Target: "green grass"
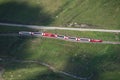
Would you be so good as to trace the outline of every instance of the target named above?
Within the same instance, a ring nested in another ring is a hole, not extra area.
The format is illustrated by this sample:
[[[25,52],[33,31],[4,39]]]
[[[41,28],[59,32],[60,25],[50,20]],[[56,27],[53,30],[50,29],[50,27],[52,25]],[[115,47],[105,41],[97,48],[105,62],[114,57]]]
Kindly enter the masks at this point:
[[[14,64],[10,64],[11,67],[12,65],[13,69],[12,70],[6,70],[6,71],[3,76],[5,79],[6,80],[10,80],[8,79],[15,80],[33,80],[35,76],[36,76],[41,73],[42,73],[47,70],[46,68],[39,66],[40,67],[36,66],[31,67],[27,65],[27,66],[16,68],[18,69],[14,69],[15,68],[13,67],[17,65],[13,65],[15,64],[22,65],[22,66],[26,64],[20,64],[22,63],[17,64],[19,63],[14,63]],[[33,63],[33,65],[34,65],[34,64]],[[9,66],[9,68],[10,68],[10,67]],[[17,74],[17,75],[16,76],[16,74]],[[26,75],[26,76],[25,77],[25,75]]]
[[[23,0],[20,1],[16,0],[0,0],[0,21],[3,22],[15,23],[30,24],[42,25],[61,26],[70,27],[67,25],[71,23],[84,24],[92,25],[95,27],[87,27],[90,28],[96,28],[113,29],[120,29],[120,22],[119,24],[120,18],[120,7],[119,9],[120,1],[118,0],[110,0],[112,1],[106,0],[76,0],[72,1],[68,0],[31,0],[27,1]],[[76,26],[71,26],[74,27]],[[80,27],[79,25],[78,27]]]
[[[36,38],[34,39],[30,39],[25,42],[21,43],[24,44],[22,46],[20,42],[19,46],[18,44],[15,45],[18,45],[16,49],[14,46],[10,53],[11,55],[11,56],[17,59],[21,59],[34,60],[45,62],[53,66],[59,70],[62,70],[75,75],[88,76],[92,74],[93,74],[93,76],[91,80],[98,80],[102,79],[107,80],[119,80],[120,76],[119,72],[120,70],[119,66],[120,66],[119,62],[120,58],[119,51],[120,45],[115,45],[97,44],[93,44],[75,43],[59,40],[42,38]],[[24,69],[25,68],[25,72],[27,73],[30,71],[29,66],[30,64],[27,64],[26,64],[28,67],[26,67],[22,63],[21,65],[20,63],[15,66],[14,65],[9,65],[6,73],[4,74],[6,78],[6,80],[10,78],[9,73],[9,71],[13,71],[12,72],[15,77],[12,78],[18,79],[19,72],[22,72]],[[42,73],[40,68],[40,70],[39,78],[35,77],[34,76],[35,75],[37,75],[39,71],[34,67],[33,67],[31,72],[30,74],[26,74],[21,78],[24,78],[25,76],[26,80],[30,80],[29,79],[29,77],[27,78],[27,76],[34,74],[33,78],[36,79],[37,80],[42,78],[41,75]],[[54,76],[50,77],[50,75],[47,79],[46,77],[45,80],[53,79],[55,80],[59,78]],[[22,69],[18,69],[21,68],[18,66],[22,66]],[[63,79],[61,80],[67,80],[65,79],[67,78]],[[39,69],[40,67],[36,68]],[[31,76],[30,78],[32,78],[33,77]],[[58,74],[57,74],[58,76],[60,75]],[[4,55],[6,55],[5,53]],[[33,65],[35,64],[31,64]],[[11,68],[12,66],[12,70]],[[14,68],[15,67],[15,70]],[[117,76],[114,76],[115,75]],[[110,76],[112,77],[109,77]]]
[[[15,33],[21,31],[39,31],[37,30],[28,28],[22,27],[15,27],[11,26],[13,27],[9,26],[0,26],[0,33],[11,33],[11,32]]]
[[[7,0],[7,1],[4,2],[4,1],[1,2],[0,7],[1,10],[0,15],[1,18],[0,21],[1,22],[16,23],[27,24],[46,25],[50,24],[53,19],[52,18],[50,14],[45,12],[41,6],[40,5],[38,6],[39,5],[34,6],[25,1],[21,0],[23,1],[12,0],[14,1]]]
[[[35,60],[44,62],[49,64],[56,68],[56,69],[65,71],[66,72],[73,74],[77,76],[82,76],[84,77],[88,76],[93,75],[91,79],[92,80],[119,80],[120,76],[119,71],[120,73],[120,67],[119,69],[120,63],[119,64],[120,59],[120,56],[119,51],[120,45],[100,44],[93,44],[77,43],[60,40],[44,38],[38,38],[30,37],[32,38],[26,37],[19,37],[1,36],[0,39],[0,44],[1,42],[0,49],[1,53],[0,56],[4,58],[8,58],[10,59],[12,58],[26,60]],[[43,66],[35,64],[27,63],[15,63],[9,61],[7,62],[0,62],[0,64],[4,66],[5,70],[3,77],[7,80],[11,79],[12,80],[38,80],[42,79],[45,80],[75,80],[75,79],[68,77],[62,76],[61,74],[55,73]],[[45,32],[51,32],[63,35],[73,36],[82,37],[96,38],[101,39],[113,41],[120,41],[115,39],[115,35],[114,33],[110,33],[90,32],[83,32],[75,31],[55,30],[49,30]],[[11,27],[11,28],[3,26],[2,26],[0,30],[0,32],[7,32],[12,31],[10,32],[15,32],[23,30],[34,31],[29,29],[23,28],[15,28]],[[116,36],[119,37],[119,34]]]
[[[41,61],[49,64],[55,67],[56,69],[64,71],[75,75],[84,77],[88,76],[93,75],[91,79],[89,80],[119,80],[120,78],[120,62],[119,64],[120,58],[120,53],[119,55],[120,49],[120,45],[102,44],[93,44],[77,43],[60,40],[43,38],[25,37],[20,37],[0,36],[0,57],[12,59],[33,60]],[[60,26],[64,26],[70,24],[68,23],[76,22],[79,24],[85,23],[86,24],[93,25],[97,26],[95,28],[118,29],[120,29],[120,22],[119,24],[120,18],[120,7],[119,9],[120,1],[118,0],[110,0],[112,1],[106,0],[73,0],[75,1],[67,0],[31,0],[27,1],[23,0],[17,1],[19,0],[0,0],[0,22],[17,23],[26,24],[47,25]],[[1,65],[5,68],[5,72],[2,77],[6,79],[5,80],[37,80],[75,80],[75,79],[61,75],[62,74],[55,73],[43,66],[35,64],[25,63],[14,63],[9,61],[7,62],[1,62],[0,60],[0,65]],[[54,33],[61,34],[69,36],[83,37],[99,39],[107,40],[112,41],[120,41],[120,34],[118,33],[111,33],[89,32],[81,32],[73,31],[57,30],[53,31],[49,30],[48,32],[52,32]],[[35,30],[28,29],[26,28],[22,28],[10,27],[0,26],[0,32],[2,33],[7,32],[30,31],[37,31]]]
[[[13,63],[9,64],[9,67],[7,67],[5,72],[3,76],[4,79],[5,77],[5,80],[40,80],[38,79],[47,80],[45,79],[50,80],[52,80],[50,79],[55,80],[55,78],[59,80],[63,79],[60,77],[62,76],[60,76],[56,73],[57,74],[54,73],[50,70],[42,66],[34,64],[28,63],[30,64],[25,64],[21,63],[17,64],[19,63]],[[13,70],[10,70],[10,66],[12,69]],[[17,66],[17,67],[14,66],[18,65]],[[19,68],[18,66],[19,64]]]
[[[66,4],[65,8],[63,7],[60,9],[64,8],[58,15],[58,19],[57,17],[54,23],[56,25],[66,25],[70,23],[75,23],[75,22],[79,24],[81,24],[82,22],[82,24],[86,23],[87,24],[95,25],[97,26],[92,28],[100,28],[115,29],[120,29],[120,27],[118,26],[120,26],[119,22],[120,18],[120,12],[119,8],[120,2],[119,0],[110,0],[112,1],[106,0],[96,0],[98,1],[94,0],[73,0],[75,1],[71,1],[67,6]]]

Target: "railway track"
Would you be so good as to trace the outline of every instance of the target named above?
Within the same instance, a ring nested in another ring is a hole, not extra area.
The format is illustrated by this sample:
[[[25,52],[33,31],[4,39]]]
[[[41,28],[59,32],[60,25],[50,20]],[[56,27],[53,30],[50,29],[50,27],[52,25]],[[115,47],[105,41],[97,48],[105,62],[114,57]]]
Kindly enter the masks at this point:
[[[20,37],[24,36],[33,37],[39,37],[50,38],[63,40],[73,42],[86,43],[91,43],[94,44],[92,43],[97,44],[120,44],[120,42],[110,41],[105,41],[99,42],[95,42],[83,41],[85,40],[81,41],[78,41],[70,39],[59,38],[51,37],[43,36],[38,34],[38,35],[33,36],[35,35],[23,35]],[[0,36],[19,36],[19,37],[21,36],[17,33],[8,33],[6,34],[5,32],[4,34],[0,34]]]

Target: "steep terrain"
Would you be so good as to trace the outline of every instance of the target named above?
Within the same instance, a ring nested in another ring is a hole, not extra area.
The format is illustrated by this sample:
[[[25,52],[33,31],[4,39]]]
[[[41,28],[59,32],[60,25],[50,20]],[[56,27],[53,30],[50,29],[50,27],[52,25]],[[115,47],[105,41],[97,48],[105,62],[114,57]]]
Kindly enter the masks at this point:
[[[72,27],[76,27],[95,28],[99,28],[116,29],[120,29],[120,22],[119,24],[120,18],[120,0],[82,0],[28,0],[19,0],[21,1],[15,0],[9,0],[3,1],[5,0],[0,0],[0,21],[3,22],[17,23],[30,24],[44,25],[59,26]]]
[[[60,71],[63,71],[76,76],[89,78],[89,80],[120,80],[120,45],[104,44],[93,44],[77,43],[60,40],[54,39],[35,37],[31,37],[9,36],[0,36],[0,67],[4,69],[4,73],[0,75],[4,80],[77,80],[77,79],[67,76],[50,69],[50,68],[40,64],[38,62],[46,63]],[[120,18],[120,0],[18,0],[0,0],[0,22],[15,23],[27,24],[31,24],[51,26],[58,26],[73,27],[96,28],[119,29],[120,29],[120,22],[119,24]],[[63,35],[81,37],[85,37],[94,38],[112,41],[120,41],[120,33],[112,33],[90,32],[69,31],[63,30],[39,30],[42,31],[51,32]],[[21,28],[4,26],[0,26],[0,33],[17,33],[20,31],[39,31],[26,28]],[[19,60],[24,61],[37,61],[37,63],[25,62],[19,62]]]
[[[58,70],[63,71],[76,76],[85,77],[90,77],[90,80],[119,80],[120,73],[119,62],[120,58],[119,51],[120,45],[100,44],[93,44],[77,43],[60,40],[54,39],[43,38],[27,37],[20,37],[0,36],[0,41],[1,45],[0,46],[0,52],[1,50],[0,58],[3,60],[0,60],[0,66],[2,66],[5,70],[4,74],[2,75],[5,80],[10,80],[8,79],[15,80],[41,80],[39,79],[48,80],[75,80],[77,79],[72,78],[56,72],[54,72],[50,69],[42,65],[34,63],[29,63],[17,62],[14,60],[30,61],[34,60],[35,61],[46,63],[52,66]],[[52,32],[65,35],[75,36],[80,37],[78,36],[84,37],[97,38],[101,38],[105,40],[111,40],[116,41],[115,34],[113,33],[106,33],[92,32],[62,31],[58,31],[60,30],[52,31],[50,30],[46,32]],[[35,30],[33,30],[25,28],[21,28],[9,27],[1,26],[0,31],[1,33],[10,32],[17,32],[22,30],[33,31]],[[111,37],[110,35],[112,35],[112,39]]]

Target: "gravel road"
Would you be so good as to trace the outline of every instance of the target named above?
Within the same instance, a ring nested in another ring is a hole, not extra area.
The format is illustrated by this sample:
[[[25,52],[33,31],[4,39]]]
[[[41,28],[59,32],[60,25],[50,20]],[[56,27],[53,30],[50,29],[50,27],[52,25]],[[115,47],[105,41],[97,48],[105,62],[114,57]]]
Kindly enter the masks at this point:
[[[103,32],[113,32],[120,33],[120,30],[113,30],[99,29],[88,29],[84,28],[86,29],[82,28],[69,28],[63,27],[59,27],[45,26],[40,26],[32,25],[28,25],[16,24],[4,23],[0,23],[0,25],[9,26],[23,27],[25,27],[35,29],[45,29],[56,30],[54,29],[61,30],[69,30],[82,31],[90,31]]]

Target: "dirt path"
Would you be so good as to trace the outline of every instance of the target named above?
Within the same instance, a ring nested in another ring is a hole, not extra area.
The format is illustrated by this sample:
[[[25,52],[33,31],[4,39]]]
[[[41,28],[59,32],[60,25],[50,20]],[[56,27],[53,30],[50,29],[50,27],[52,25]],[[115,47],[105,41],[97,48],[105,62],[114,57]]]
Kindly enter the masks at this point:
[[[63,27],[59,27],[45,26],[40,26],[32,25],[28,25],[16,24],[4,23],[0,23],[0,25],[9,26],[22,27],[24,27],[36,29],[49,29],[53,30],[57,29],[60,30],[69,30],[82,31],[90,31],[103,32],[113,32],[120,33],[120,30],[113,30],[99,29],[91,29],[77,28],[69,28]]]
[[[74,75],[63,71],[58,70],[54,67],[53,66],[43,62],[31,60],[23,60],[9,59],[5,59],[1,58],[2,60],[0,61],[8,62],[12,62],[25,63],[33,63],[41,65],[46,67],[53,71],[54,73],[58,73],[63,75],[66,76],[76,79],[83,80],[89,80],[87,79],[91,78],[91,76],[87,77],[83,77]],[[1,74],[2,75],[4,71],[4,69],[2,69]],[[0,80],[2,79],[3,80],[1,77]]]

